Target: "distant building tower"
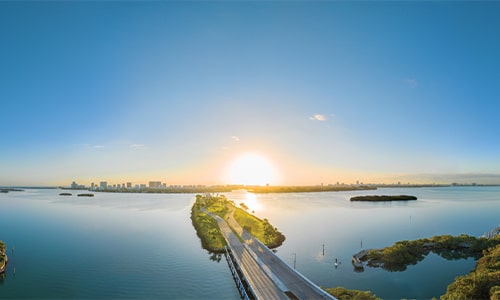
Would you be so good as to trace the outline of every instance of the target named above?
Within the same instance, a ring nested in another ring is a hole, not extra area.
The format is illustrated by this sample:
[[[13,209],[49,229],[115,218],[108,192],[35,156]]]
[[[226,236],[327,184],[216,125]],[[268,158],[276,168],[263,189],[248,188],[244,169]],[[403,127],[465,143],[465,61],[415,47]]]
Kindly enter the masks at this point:
[[[161,184],[163,184],[159,181],[150,181],[149,184],[149,188],[161,188]]]
[[[132,183],[131,182],[127,182],[127,186],[126,184],[127,188],[132,188]]]
[[[78,188],[78,185],[74,180],[71,185],[71,188],[75,189]]]
[[[99,185],[99,189],[104,190],[106,190],[108,186],[106,181],[101,181]]]

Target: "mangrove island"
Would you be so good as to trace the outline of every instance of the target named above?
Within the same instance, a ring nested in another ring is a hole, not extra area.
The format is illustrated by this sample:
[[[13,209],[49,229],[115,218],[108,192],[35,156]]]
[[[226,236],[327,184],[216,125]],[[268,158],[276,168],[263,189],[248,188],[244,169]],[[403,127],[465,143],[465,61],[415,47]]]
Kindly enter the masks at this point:
[[[500,299],[500,235],[496,235],[492,237],[482,237],[478,238],[463,234],[458,236],[444,235],[409,241],[406,240],[397,242],[392,246],[381,249],[373,249],[367,250],[365,255],[360,259],[370,267],[380,267],[391,272],[398,271],[405,271],[408,265],[414,265],[421,261],[431,252],[432,252],[448,260],[464,259],[472,257],[478,260],[476,267],[470,274],[462,276],[456,277],[455,281],[449,285],[445,294],[441,296],[441,299]]]
[[[355,196],[350,198],[350,201],[360,201],[375,202],[396,201],[404,201],[417,200],[417,196],[405,195],[367,195],[365,196]]]
[[[8,258],[6,254],[6,247],[3,241],[1,239],[0,241],[0,274],[5,272],[7,261],[8,263]]]

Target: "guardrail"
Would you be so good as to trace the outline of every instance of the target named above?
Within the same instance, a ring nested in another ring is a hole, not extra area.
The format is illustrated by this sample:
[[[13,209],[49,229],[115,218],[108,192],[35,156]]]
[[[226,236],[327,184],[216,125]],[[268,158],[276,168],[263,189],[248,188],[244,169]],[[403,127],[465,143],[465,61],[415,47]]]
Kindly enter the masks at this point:
[[[243,299],[247,300],[254,299],[254,297],[250,298],[245,287],[242,280],[241,279],[237,269],[233,262],[232,254],[229,251],[228,247],[226,245],[225,248],[225,256],[232,274],[234,280],[242,298]]]

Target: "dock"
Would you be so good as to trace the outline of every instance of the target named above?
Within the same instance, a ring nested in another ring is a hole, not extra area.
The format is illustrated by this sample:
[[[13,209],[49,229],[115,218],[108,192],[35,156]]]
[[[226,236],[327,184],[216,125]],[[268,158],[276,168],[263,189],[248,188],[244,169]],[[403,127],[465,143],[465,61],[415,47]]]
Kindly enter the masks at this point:
[[[363,262],[361,261],[361,257],[362,258],[368,254],[367,250],[362,250],[352,256],[352,263],[355,268],[360,268],[358,269],[364,268]]]

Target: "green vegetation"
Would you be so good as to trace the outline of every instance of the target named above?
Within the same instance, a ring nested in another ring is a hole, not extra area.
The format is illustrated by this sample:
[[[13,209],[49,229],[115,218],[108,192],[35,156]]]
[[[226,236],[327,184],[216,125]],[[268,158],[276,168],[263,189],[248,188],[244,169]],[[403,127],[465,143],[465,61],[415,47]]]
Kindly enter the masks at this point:
[[[6,251],[6,247],[3,241],[1,239],[0,241],[0,273],[4,272],[5,270],[5,266],[7,261],[7,257],[5,251]]]
[[[285,240],[285,236],[276,228],[271,225],[267,219],[262,220],[240,208],[235,208],[233,215],[234,218],[242,227],[244,229],[258,239],[263,243],[270,248],[275,248],[280,246]]]
[[[326,288],[325,291],[328,291],[327,292],[335,297],[340,300],[378,300],[381,299],[375,296],[377,295],[375,295],[369,291],[349,290],[343,287],[336,287],[334,288]]]
[[[221,195],[214,196],[210,194],[196,195],[196,201],[193,206],[191,212],[192,223],[196,230],[197,234],[201,239],[203,248],[213,252],[222,252],[226,243],[215,219],[208,215],[204,210],[217,215],[226,221],[232,212],[232,216],[240,226],[258,239],[263,243],[270,248],[274,248],[280,246],[285,239],[285,236],[279,232],[276,228],[271,225],[267,219],[262,220],[249,213],[242,209],[236,207],[234,203],[228,200],[225,196]]]
[[[475,270],[468,274],[468,275],[456,277],[454,282],[448,286],[446,293],[440,297],[442,300],[475,299],[483,299],[500,300],[500,236],[492,240],[497,240],[497,245],[484,252],[484,256],[478,260]]]
[[[309,192],[322,192],[343,191],[366,190],[375,190],[378,188],[376,186],[354,185],[320,185],[316,186],[246,186],[242,187],[250,192],[255,193],[291,193],[302,192],[300,193]]]
[[[202,196],[197,194],[196,201],[191,210],[191,217],[192,223],[202,243],[202,247],[212,252],[219,253],[223,252],[224,248],[227,244],[220,230],[216,220],[201,210],[204,208],[210,212],[218,215],[224,217],[227,212],[227,207],[221,203],[226,197],[213,197],[208,195]]]
[[[417,197],[409,195],[367,195],[365,196],[355,196],[350,198],[350,201],[367,201],[374,202],[393,201],[402,201],[417,200]]]
[[[242,202],[241,204],[240,202],[240,206],[246,211],[247,211],[249,210],[248,206],[244,203]]]
[[[368,250],[367,256],[363,259],[368,261],[368,266],[373,267],[381,267],[389,271],[405,271],[408,265],[414,265],[425,258],[426,255],[433,252],[448,260],[459,259],[473,257],[477,259],[482,256],[483,251],[500,244],[500,239],[494,239],[478,238],[466,235],[455,236],[445,235],[430,238],[420,239],[412,241],[401,241],[397,242],[392,246],[376,250]]]

